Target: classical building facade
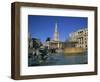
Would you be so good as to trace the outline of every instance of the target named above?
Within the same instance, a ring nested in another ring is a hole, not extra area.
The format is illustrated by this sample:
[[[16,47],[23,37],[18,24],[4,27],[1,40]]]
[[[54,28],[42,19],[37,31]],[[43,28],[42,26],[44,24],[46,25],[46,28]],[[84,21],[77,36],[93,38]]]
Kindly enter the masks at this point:
[[[70,33],[69,35],[70,39],[69,37],[69,42],[74,41],[72,42],[76,42],[75,47],[78,47],[86,49],[88,48],[87,43],[88,45],[88,29],[86,28],[82,29],[80,29],[75,32]]]

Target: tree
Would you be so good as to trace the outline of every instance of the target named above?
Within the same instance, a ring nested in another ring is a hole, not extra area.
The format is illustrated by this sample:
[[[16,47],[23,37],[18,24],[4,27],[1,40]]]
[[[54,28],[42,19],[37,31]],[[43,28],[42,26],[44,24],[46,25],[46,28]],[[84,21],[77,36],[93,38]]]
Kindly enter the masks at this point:
[[[47,48],[50,49],[50,37],[47,37],[46,41],[47,45]]]
[[[46,42],[51,40],[50,37],[47,37]]]
[[[38,47],[39,49],[42,44],[40,40],[35,38],[32,38],[33,42],[33,48],[37,49]]]

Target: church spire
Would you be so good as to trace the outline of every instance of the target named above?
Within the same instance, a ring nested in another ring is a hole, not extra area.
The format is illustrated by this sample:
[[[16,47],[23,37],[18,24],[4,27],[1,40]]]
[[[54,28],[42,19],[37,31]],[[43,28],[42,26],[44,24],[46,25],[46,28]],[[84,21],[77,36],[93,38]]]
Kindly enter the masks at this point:
[[[54,36],[54,41],[59,41],[59,36],[58,31],[58,27],[57,23],[55,23],[55,27]]]
[[[55,32],[58,32],[57,22],[55,25]]]

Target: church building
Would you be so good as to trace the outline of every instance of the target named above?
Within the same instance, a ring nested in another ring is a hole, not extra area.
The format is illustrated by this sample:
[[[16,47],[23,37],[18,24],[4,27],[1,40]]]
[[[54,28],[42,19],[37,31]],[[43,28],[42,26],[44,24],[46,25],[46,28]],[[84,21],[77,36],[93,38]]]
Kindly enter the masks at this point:
[[[49,49],[62,49],[62,44],[64,43],[60,41],[59,38],[58,26],[56,22],[55,25],[54,33],[53,40],[46,42],[46,47],[47,45]]]

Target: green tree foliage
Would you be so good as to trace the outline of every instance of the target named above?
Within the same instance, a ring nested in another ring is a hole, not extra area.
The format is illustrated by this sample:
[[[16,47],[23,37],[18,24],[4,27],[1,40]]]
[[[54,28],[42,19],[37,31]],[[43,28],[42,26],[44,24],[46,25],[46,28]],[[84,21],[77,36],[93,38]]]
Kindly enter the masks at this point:
[[[42,44],[39,39],[33,38],[32,37],[33,43],[33,48],[37,49],[38,47],[39,49]]]
[[[47,37],[46,42],[51,40],[51,38],[49,37]]]

